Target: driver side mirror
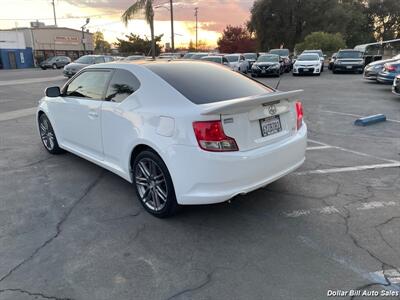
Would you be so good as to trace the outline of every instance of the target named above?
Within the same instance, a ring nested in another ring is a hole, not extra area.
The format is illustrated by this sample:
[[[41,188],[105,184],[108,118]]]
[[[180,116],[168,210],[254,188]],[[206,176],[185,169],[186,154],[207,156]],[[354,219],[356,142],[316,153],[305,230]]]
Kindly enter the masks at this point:
[[[50,87],[46,88],[45,93],[46,96],[49,97],[59,97],[61,94],[60,88],[57,86],[53,86],[55,87]]]

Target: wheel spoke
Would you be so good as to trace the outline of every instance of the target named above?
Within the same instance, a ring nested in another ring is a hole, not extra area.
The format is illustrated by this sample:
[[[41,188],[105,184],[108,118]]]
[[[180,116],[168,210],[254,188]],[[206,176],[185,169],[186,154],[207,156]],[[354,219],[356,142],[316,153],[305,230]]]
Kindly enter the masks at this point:
[[[149,186],[149,184],[146,178],[138,176],[136,178],[136,183],[139,185],[147,187]]]
[[[153,190],[152,191],[152,195],[154,203],[155,209],[155,210],[159,210],[160,206],[160,203],[158,198],[158,194]]]
[[[147,188],[144,193],[143,192],[142,198],[144,202],[145,203],[149,201],[151,199],[147,199],[150,197],[148,197],[150,194],[151,189],[149,188]]]
[[[40,124],[40,129],[44,132],[46,132],[46,129],[43,123]]]
[[[138,164],[138,166],[143,175],[148,179],[150,177],[150,173],[148,169],[145,165],[144,162],[140,161]]]
[[[167,195],[163,189],[161,187],[157,185],[156,188],[156,192],[159,197],[165,202],[167,197]]]

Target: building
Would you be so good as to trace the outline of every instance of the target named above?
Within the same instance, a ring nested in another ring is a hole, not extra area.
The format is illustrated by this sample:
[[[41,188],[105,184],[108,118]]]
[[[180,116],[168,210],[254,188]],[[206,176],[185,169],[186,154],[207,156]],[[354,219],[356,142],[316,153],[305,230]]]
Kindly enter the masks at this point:
[[[36,66],[41,62],[46,59],[53,56],[67,56],[74,60],[86,54],[93,54],[94,49],[93,34],[88,32],[69,28],[52,26],[47,26],[43,23],[39,22],[31,22],[31,27],[16,28],[9,30],[0,30],[0,68],[8,69],[19,68],[26,68]]]
[[[23,32],[16,30],[0,30],[0,69],[7,69],[26,68],[33,67],[34,63],[33,62],[32,48],[26,46],[25,40]]]
[[[67,56],[74,60],[83,55],[88,54],[93,54],[94,49],[93,34],[86,31],[83,32],[79,30],[63,27],[47,26],[39,22],[31,22],[31,28],[19,28],[18,30],[23,32],[27,46],[32,48],[35,62],[37,64],[50,57],[58,55]]]

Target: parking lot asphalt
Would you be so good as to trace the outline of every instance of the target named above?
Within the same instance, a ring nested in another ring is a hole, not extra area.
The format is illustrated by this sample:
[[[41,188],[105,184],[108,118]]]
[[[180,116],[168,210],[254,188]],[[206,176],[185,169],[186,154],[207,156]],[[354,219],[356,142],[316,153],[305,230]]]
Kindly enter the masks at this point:
[[[304,89],[302,97],[309,133],[309,141],[305,164],[295,172],[260,190],[234,198],[231,202],[215,205],[185,207],[176,217],[160,220],[146,213],[137,200],[132,186],[117,176],[71,154],[52,156],[45,151],[36,132],[33,110],[45,87],[64,84],[60,71],[21,70],[9,72],[0,70],[0,299],[290,299],[325,299],[329,290],[354,290],[393,293],[400,291],[400,98],[390,93],[390,87],[364,81],[361,75],[323,73],[320,77],[293,77],[286,73],[280,80],[279,90]],[[390,121],[366,127],[352,125],[357,116],[385,113]],[[348,295],[340,299],[396,299],[400,297],[352,297]],[[260,81],[275,87],[279,79],[263,77]]]

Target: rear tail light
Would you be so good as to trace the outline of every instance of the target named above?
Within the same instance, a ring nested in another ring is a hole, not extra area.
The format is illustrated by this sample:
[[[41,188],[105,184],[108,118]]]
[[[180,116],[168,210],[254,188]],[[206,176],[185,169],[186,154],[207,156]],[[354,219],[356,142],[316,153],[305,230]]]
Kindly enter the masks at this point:
[[[396,71],[396,67],[393,65],[385,65],[385,69],[390,72],[392,72]]]
[[[303,115],[303,107],[301,102],[299,101],[298,100],[295,104],[296,109],[297,121],[297,129],[300,129],[301,125],[302,127]]]
[[[226,136],[223,130],[222,124],[220,120],[214,121],[205,121],[193,122],[193,127],[197,141],[201,149],[208,151],[218,152],[235,151],[239,150],[235,140],[233,138]]]

